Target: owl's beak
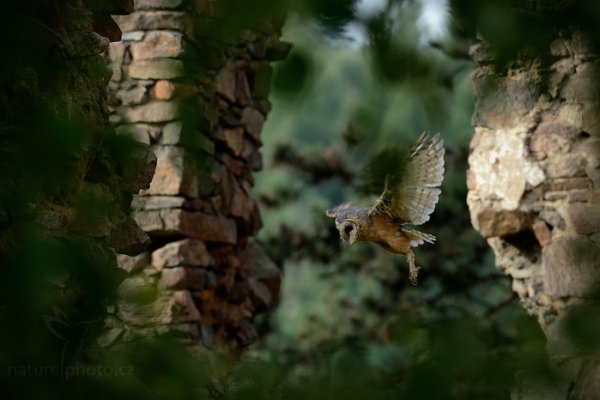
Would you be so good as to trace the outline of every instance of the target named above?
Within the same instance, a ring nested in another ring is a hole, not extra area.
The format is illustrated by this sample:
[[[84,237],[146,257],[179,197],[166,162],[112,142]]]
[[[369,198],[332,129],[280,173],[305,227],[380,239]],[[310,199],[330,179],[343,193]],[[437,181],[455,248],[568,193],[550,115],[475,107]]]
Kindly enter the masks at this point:
[[[340,234],[340,238],[349,245],[352,245],[358,238],[356,225],[353,223],[348,221],[344,221],[344,222],[336,225],[338,229]]]
[[[353,243],[351,243],[351,238],[346,234],[342,231],[344,230],[339,230],[340,240],[344,242],[344,243],[349,245]]]

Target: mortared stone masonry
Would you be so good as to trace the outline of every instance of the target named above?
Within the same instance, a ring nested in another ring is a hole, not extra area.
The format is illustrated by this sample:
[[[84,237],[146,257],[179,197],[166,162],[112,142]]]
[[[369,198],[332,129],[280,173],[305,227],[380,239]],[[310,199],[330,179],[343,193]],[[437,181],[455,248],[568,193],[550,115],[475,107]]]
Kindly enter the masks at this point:
[[[281,22],[272,16],[263,18],[251,28],[238,24],[234,30],[227,26],[232,17],[227,9],[218,9],[219,2],[172,0],[135,0],[132,14],[114,17],[123,33],[121,41],[110,44],[113,73],[109,86],[110,118],[118,132],[150,147],[157,157],[156,171],[148,189],[139,191],[131,203],[133,218],[153,240],[149,250],[134,256],[119,255],[119,265],[129,273],[119,289],[118,300],[107,321],[108,329],[104,344],[109,345],[143,336],[168,333],[209,347],[220,344],[248,345],[258,337],[252,321],[256,314],[273,306],[277,298],[280,276],[279,271],[250,240],[262,226],[259,209],[251,194],[254,181],[252,174],[262,168],[260,132],[270,107],[268,97],[272,67],[270,63],[286,56],[290,46],[279,41]]]

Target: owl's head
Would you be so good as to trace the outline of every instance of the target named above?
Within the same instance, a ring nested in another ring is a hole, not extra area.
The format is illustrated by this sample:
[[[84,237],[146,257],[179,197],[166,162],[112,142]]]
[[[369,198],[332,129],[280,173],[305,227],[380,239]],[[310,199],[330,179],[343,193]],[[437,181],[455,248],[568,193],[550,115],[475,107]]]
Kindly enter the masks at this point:
[[[351,244],[355,243],[358,238],[358,232],[359,228],[357,224],[350,220],[344,220],[340,222],[336,221],[336,226],[340,234],[340,238],[347,243],[351,245]]]
[[[361,208],[353,207],[350,203],[346,203],[331,209],[327,210],[325,214],[331,218],[335,218],[335,223],[340,235],[340,238],[345,242],[351,245],[352,244],[359,240],[360,219],[360,215],[363,214],[366,216],[367,208]]]

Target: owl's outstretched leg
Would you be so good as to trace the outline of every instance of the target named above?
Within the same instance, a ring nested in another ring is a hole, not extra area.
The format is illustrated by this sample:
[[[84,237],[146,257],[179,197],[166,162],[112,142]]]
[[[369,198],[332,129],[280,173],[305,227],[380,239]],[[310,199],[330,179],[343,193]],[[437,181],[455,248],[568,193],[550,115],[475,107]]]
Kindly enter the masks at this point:
[[[409,251],[406,255],[409,266],[409,280],[412,285],[417,285],[418,281],[418,276],[420,268],[415,263],[415,256],[412,250],[409,250]]]

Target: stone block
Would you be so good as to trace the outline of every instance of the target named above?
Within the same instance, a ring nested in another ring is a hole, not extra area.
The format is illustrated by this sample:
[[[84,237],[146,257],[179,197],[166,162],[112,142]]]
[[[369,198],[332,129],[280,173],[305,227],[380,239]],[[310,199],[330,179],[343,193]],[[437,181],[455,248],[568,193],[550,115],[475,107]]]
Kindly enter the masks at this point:
[[[251,267],[251,277],[249,280],[249,284],[251,292],[254,296],[266,308],[272,307],[276,302],[279,296],[282,276],[281,270],[256,246],[250,244],[244,252],[243,257],[245,263]]]
[[[476,181],[476,177],[474,172],[470,169],[468,169],[466,173],[466,184],[467,188],[469,191],[474,190],[477,188]]]
[[[496,57],[493,50],[491,48],[490,44],[484,41],[479,41],[470,46],[469,50],[469,54],[473,60],[479,64],[489,64],[495,61]]]
[[[142,41],[138,41],[131,44],[130,47],[134,61],[162,58],[175,58],[182,55],[184,51],[183,38],[182,33],[167,31],[152,31],[146,33]]]
[[[252,244],[248,246],[244,255],[244,259],[247,259],[251,265],[251,272],[253,276],[260,280],[275,278],[280,279],[282,272],[262,250],[253,244]]]
[[[228,111],[224,111],[224,113],[219,116],[219,122],[222,126],[227,127],[238,127],[241,123],[241,122],[240,118],[236,116],[231,114],[232,113]]]
[[[529,142],[529,149],[536,159],[543,159],[550,155],[555,155],[559,153],[567,153],[571,148],[571,143],[575,136],[579,131],[576,127],[559,119],[546,119],[537,126]]]
[[[589,235],[600,232],[600,207],[596,204],[572,203],[568,205],[567,210],[571,224],[576,233],[583,235]]]
[[[596,82],[600,77],[598,73],[600,66],[597,62],[585,62],[577,66],[575,73],[568,75],[560,90],[560,97],[570,102],[581,103],[598,102],[600,99],[600,94],[595,86],[590,84],[590,82]]]
[[[199,267],[200,266],[209,266],[214,265],[214,261],[208,252],[205,245],[202,241],[191,239],[182,240],[170,243],[156,250],[152,254],[152,265],[156,268],[160,270],[166,267],[187,266]]]
[[[255,278],[251,276],[248,281],[249,286],[251,292],[255,299],[258,299],[263,308],[267,308],[271,307],[273,301],[273,297],[270,291],[267,286]]]
[[[246,129],[249,134],[258,142],[260,142],[260,136],[265,119],[265,118],[259,111],[251,107],[247,107],[242,111],[241,122]]]
[[[218,74],[215,79],[215,91],[231,102],[235,102],[236,98],[236,72],[232,63],[225,66]]]
[[[199,132],[195,132],[195,135],[193,143],[197,145],[197,146],[208,154],[213,155],[215,154],[215,145],[213,141],[201,133]]]
[[[175,9],[181,6],[184,0],[134,0],[134,10],[157,9]]]
[[[191,197],[195,197],[198,195],[197,180],[195,179],[193,163],[187,156],[184,148],[175,146],[155,146],[153,149],[157,157],[157,163],[155,172],[149,189],[141,194],[146,195],[181,195]]]
[[[213,216],[197,212],[182,213],[181,224],[183,233],[191,237],[210,242],[220,242],[234,244],[237,242],[237,227],[235,221],[221,216]]]
[[[183,125],[181,121],[174,121],[167,124],[163,127],[163,132],[160,141],[161,144],[170,145],[176,145],[182,143],[182,135]]]
[[[147,90],[144,86],[134,86],[133,88],[125,90],[121,90],[117,92],[117,96],[121,101],[122,104],[126,106],[142,104],[146,100],[146,96]]]
[[[535,77],[522,74],[510,77],[501,77],[489,74],[473,74],[473,88],[476,99],[473,121],[473,126],[483,126],[491,128],[506,129],[523,124],[523,118],[533,107],[542,91],[542,85],[536,81]]]
[[[157,300],[149,304],[145,304],[136,302],[120,302],[117,307],[117,316],[126,323],[135,326],[162,325],[185,322],[195,322],[200,321],[201,317],[199,312],[189,291],[183,290],[179,290],[171,292],[164,291]]]
[[[564,192],[546,192],[548,193],[544,193],[544,200],[552,201],[552,202],[565,199],[568,197],[568,193]]]
[[[125,42],[132,42],[139,41],[143,39],[145,35],[145,31],[133,31],[129,32],[126,32],[122,34],[121,40]]]
[[[565,229],[566,223],[563,218],[561,214],[554,209],[549,207],[548,209],[542,210],[539,214],[539,218],[554,228]]]
[[[584,110],[584,106],[583,104],[563,102],[560,105],[557,113],[560,120],[574,127],[580,127],[580,130],[583,124],[582,117]]]
[[[173,120],[179,116],[180,112],[179,104],[174,102],[168,102],[154,101],[142,105],[129,107],[125,111],[125,119],[129,122],[148,122],[152,123],[157,122],[165,122]]]
[[[63,231],[67,229],[69,225],[74,221],[77,211],[71,208],[53,205],[51,209],[41,209],[37,210],[35,218],[35,223],[44,228],[50,230]]]
[[[123,63],[126,47],[125,43],[121,41],[111,42],[109,45],[109,57],[113,64],[121,65]]]
[[[248,227],[251,236],[256,236],[260,230],[263,226],[262,218],[260,212],[260,210],[257,203],[255,201],[255,205],[253,209],[251,217],[251,221]]]
[[[570,52],[569,47],[570,47],[567,41],[561,38],[560,39],[556,39],[551,42],[550,45],[550,54],[555,57],[561,58],[568,57]]]
[[[158,59],[156,60],[145,60],[133,61],[128,67],[128,74],[131,78],[140,79],[173,79],[181,77],[184,75],[184,66],[182,60],[166,59]]]
[[[132,209],[137,210],[154,210],[174,208],[179,208],[183,207],[186,202],[186,198],[182,197],[172,196],[140,196],[134,195],[132,201]]]
[[[233,194],[231,202],[230,211],[231,215],[237,217],[244,219],[245,221],[249,221],[254,207],[254,200],[245,193],[237,182],[233,180],[234,183],[233,188]]]
[[[150,264],[150,254],[147,252],[143,252],[139,254],[134,256],[122,254],[117,254],[117,263],[118,267],[126,271],[130,274],[133,274],[141,270]]]
[[[145,11],[141,12],[137,11],[127,15],[116,15],[112,17],[119,26],[122,32],[127,32],[139,30],[149,31],[150,30],[180,30],[186,25],[186,17],[184,12],[170,11]]]
[[[235,98],[237,103],[243,106],[251,105],[252,101],[252,97],[250,91],[249,85],[245,71],[237,70],[235,77],[236,78],[235,85],[236,83],[235,92]]]
[[[215,191],[216,186],[214,182],[212,181],[210,172],[206,171],[199,170],[197,174],[198,183],[198,187],[199,193],[201,197],[207,197],[212,195]]]
[[[596,204],[600,204],[600,191],[596,190],[597,191],[591,190],[583,190],[579,191],[571,191],[569,198],[569,203],[579,202],[583,202]]]
[[[592,182],[589,178],[583,177],[574,177],[570,178],[559,178],[549,179],[545,182],[543,187],[545,192],[560,191],[567,191],[577,189],[591,189],[593,186]]]
[[[486,238],[493,237],[501,237],[517,233],[531,228],[533,220],[533,216],[531,214],[516,210],[512,211],[504,210],[500,210],[486,209],[477,215],[478,225],[478,229],[482,236]]]
[[[583,111],[581,115],[581,130],[587,132],[591,133],[596,135],[600,133],[600,102],[595,102],[593,103],[586,103],[583,107]]]
[[[244,138],[244,145],[243,150],[241,156],[246,160],[253,171],[260,171],[263,165],[261,153],[257,150],[255,145],[248,140]]]
[[[174,121],[164,126],[162,136],[160,140],[160,144],[167,145],[182,145],[188,148],[198,148],[203,150],[210,154],[214,154],[214,143],[200,132],[196,131],[190,131],[184,132],[184,127],[181,121]]]
[[[176,289],[203,290],[208,286],[210,282],[216,280],[213,272],[198,268],[180,267],[163,269],[158,284],[158,289]]]
[[[230,156],[229,154],[222,154],[220,159],[229,171],[238,176],[249,175],[249,169],[247,165],[243,162]]]
[[[235,221],[221,216],[216,216],[210,215],[200,212],[193,212],[177,209],[171,209],[167,210],[155,210],[134,212],[133,216],[136,222],[149,234],[159,236],[179,236],[183,235],[192,238],[208,242],[214,242],[235,244],[237,241],[237,227]]]
[[[111,79],[110,77],[111,84],[117,83],[121,81],[123,77],[123,70],[120,64],[114,64],[114,63],[110,65],[112,72]],[[110,98],[115,96],[113,95],[115,94],[109,94],[109,104],[111,104],[111,102]]]
[[[582,155],[576,154],[566,154],[562,155],[554,156],[548,158],[545,164],[545,169],[547,177],[552,178],[564,178],[580,176],[578,177],[585,176],[586,160]]]
[[[152,98],[159,100],[169,100],[174,97],[175,91],[175,85],[171,81],[165,80],[158,80],[154,86],[152,92]]]
[[[270,112],[272,108],[272,104],[268,98],[264,98],[260,99],[255,99],[254,104],[257,109],[265,115],[266,115]]]
[[[129,157],[124,162],[122,176],[125,189],[129,193],[133,193],[137,192],[141,189],[146,189],[148,188],[154,174],[157,162],[156,155],[145,145],[134,143],[136,147],[132,147]]]
[[[69,224],[66,228],[67,231],[95,238],[106,238],[110,236],[114,228],[113,224],[114,224],[113,218],[106,214],[88,208],[86,211],[93,211],[84,213],[80,212],[74,213],[73,218],[69,220]],[[105,206],[109,203],[104,199],[99,196],[95,198],[86,193],[80,197],[82,202],[97,201],[95,204]],[[38,221],[46,224],[49,220],[43,221],[38,220]],[[84,185],[88,186],[91,183],[85,182]],[[45,212],[45,216],[49,217]]]
[[[227,145],[232,151],[236,156],[240,156],[244,148],[244,129],[240,127],[236,128],[230,129],[223,129],[223,134]]]
[[[600,282],[600,265],[598,261],[600,257],[600,245],[584,236],[578,237],[567,237],[555,239],[542,249],[542,264],[545,270],[542,275],[546,294],[551,297],[585,297],[597,289]]]
[[[532,229],[535,236],[541,247],[545,246],[550,243],[552,237],[552,233],[549,228],[547,224],[542,220],[538,220],[533,224]]]
[[[136,274],[123,280],[117,289],[117,298],[123,301],[131,302],[132,301],[148,304],[156,300],[156,292],[151,279],[142,274]]]
[[[124,218],[126,219],[111,224],[111,229],[110,234],[107,240],[107,244],[114,249],[118,253],[126,254],[131,256],[136,255],[145,250],[150,244],[150,239],[146,233],[129,217]]]
[[[133,213],[133,217],[137,224],[146,232],[150,234],[154,234],[165,235],[174,234],[178,233],[177,224],[165,224],[162,218],[160,210],[144,210],[142,211],[138,211]]]
[[[126,125],[121,125],[115,129],[118,134],[126,136],[137,142],[142,143],[146,145],[150,145],[150,135],[149,131],[147,127],[139,124],[128,124]]]

